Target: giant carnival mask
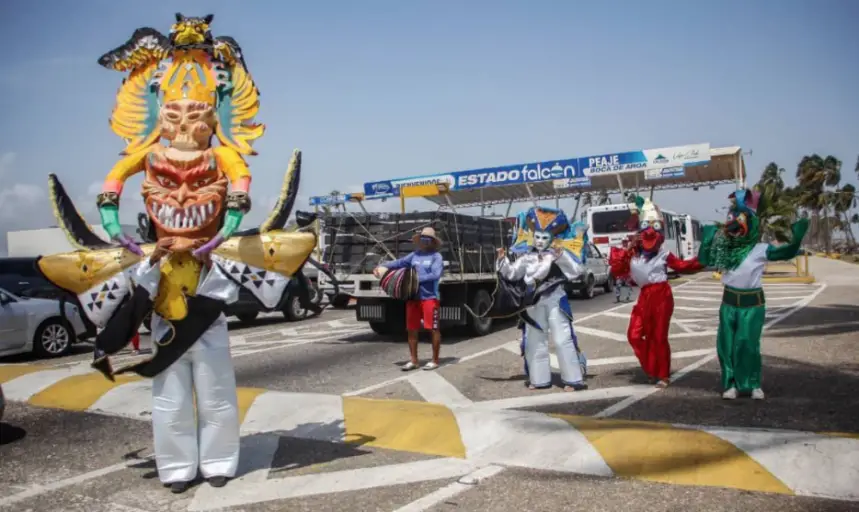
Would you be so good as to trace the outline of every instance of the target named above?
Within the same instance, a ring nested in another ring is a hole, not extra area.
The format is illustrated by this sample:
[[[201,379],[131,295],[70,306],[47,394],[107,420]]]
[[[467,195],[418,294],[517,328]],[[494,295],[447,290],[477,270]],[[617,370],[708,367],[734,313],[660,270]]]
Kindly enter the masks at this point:
[[[586,227],[582,223],[571,224],[563,210],[541,207],[533,207],[518,216],[511,249],[513,253],[523,253],[531,250],[544,251],[554,247],[566,249],[578,260],[584,261],[584,246],[587,240]]]
[[[250,208],[248,193],[251,177],[242,155],[255,155],[250,144],[264,133],[264,126],[253,121],[259,107],[258,91],[247,68],[239,45],[231,37],[213,37],[209,28],[214,16],[188,17],[178,14],[168,37],[151,28],[138,29],[126,44],[102,56],[98,63],[110,69],[131,72],[120,88],[111,121],[114,132],[127,141],[124,157],[107,176],[98,202],[103,224],[110,236],[131,251],[141,255],[139,248],[124,235],[119,227],[118,208],[124,182],[136,172],[145,172],[143,194],[151,225],[158,239],[169,237],[186,241],[179,250],[194,247],[208,241],[194,255],[206,254],[230,237]],[[212,139],[216,137],[221,145],[213,148]]]
[[[654,253],[658,251],[664,241],[664,221],[661,212],[658,207],[649,200],[639,196],[635,197],[635,206],[636,210],[634,215],[638,223],[637,227],[642,251],[649,253]]]
[[[243,157],[256,154],[250,144],[263,134],[264,126],[253,121],[259,107],[259,95],[236,41],[228,37],[213,37],[209,29],[213,16],[190,18],[178,14],[168,38],[153,28],[138,28],[129,41],[98,59],[101,66],[128,73],[118,92],[109,126],[127,143],[121,158],[106,177],[97,201],[104,229],[111,237],[110,243],[94,233],[75,207],[55,175],[49,177],[50,199],[58,222],[76,251],[39,258],[36,266],[49,282],[74,295],[81,311],[101,330],[96,339],[96,352],[108,355],[93,364],[108,377],[127,370],[151,377],[186,349],[214,320],[228,300],[228,290],[238,286],[250,293],[268,310],[281,303],[291,280],[309,258],[317,243],[314,233],[282,231],[297,197],[302,153],[293,151],[276,206],[260,226],[244,232],[237,231],[244,214],[250,209],[249,189],[251,174]],[[159,346],[151,360],[114,372],[106,358],[126,345],[148,311],[154,311],[172,326],[165,338],[152,341]],[[121,230],[118,211],[124,182],[136,173],[144,173],[142,191],[149,231],[141,232],[142,242],[133,241]],[[157,291],[141,293],[129,273],[153,263],[160,258]],[[295,216],[300,226],[308,226],[313,218],[298,211]],[[158,258],[151,258],[158,248],[162,249]]]

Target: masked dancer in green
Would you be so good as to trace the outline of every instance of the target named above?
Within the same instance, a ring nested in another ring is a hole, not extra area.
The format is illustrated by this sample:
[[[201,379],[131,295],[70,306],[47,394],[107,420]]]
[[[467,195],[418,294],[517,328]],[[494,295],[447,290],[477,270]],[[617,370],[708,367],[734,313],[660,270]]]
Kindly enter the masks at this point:
[[[757,212],[759,207],[760,195],[756,190],[742,189],[730,194],[731,205],[723,229],[719,230],[716,226],[705,226],[698,259],[704,266],[714,266],[722,275],[724,290],[719,315],[719,324],[717,338],[717,350],[721,367],[721,380],[724,399],[736,399],[739,393],[751,394],[752,399],[762,400],[765,396],[761,386],[761,337],[765,319],[766,308],[762,282],[766,262],[792,259],[798,254],[801,242],[808,228],[808,219],[800,219],[792,225],[792,239],[789,243],[778,246],[760,242],[760,222]]]

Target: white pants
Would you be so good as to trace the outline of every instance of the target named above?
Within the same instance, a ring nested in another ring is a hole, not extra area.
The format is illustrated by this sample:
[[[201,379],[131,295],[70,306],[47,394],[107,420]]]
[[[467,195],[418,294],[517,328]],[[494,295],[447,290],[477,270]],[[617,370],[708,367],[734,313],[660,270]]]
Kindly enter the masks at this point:
[[[205,478],[217,476],[234,477],[236,472],[239,458],[239,417],[235,376],[230,354],[227,325],[222,315],[182,357],[153,379],[153,408],[152,415],[156,463],[160,481],[166,483],[192,481],[200,471]],[[153,336],[164,327],[161,321],[159,326],[153,325]],[[196,397],[196,419],[195,414],[195,393]]]
[[[551,385],[551,371],[549,345],[550,337],[554,346],[560,369],[562,382],[568,385],[583,383],[583,377],[577,351],[572,339],[572,332],[569,318],[561,309],[560,303],[565,294],[562,286],[557,290],[527,309],[527,313],[541,328],[540,330],[526,323],[525,334],[525,356],[530,384],[536,387],[545,387]]]

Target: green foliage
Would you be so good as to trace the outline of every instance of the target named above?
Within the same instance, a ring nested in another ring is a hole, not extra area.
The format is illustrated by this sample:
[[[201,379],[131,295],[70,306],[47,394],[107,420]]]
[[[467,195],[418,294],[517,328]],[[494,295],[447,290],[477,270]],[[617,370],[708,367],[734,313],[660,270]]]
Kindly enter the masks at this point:
[[[794,198],[795,194],[793,190],[785,188],[785,184],[781,175],[785,172],[784,168],[779,168],[776,164],[771,162],[765,169],[754,189],[761,193],[761,199],[758,211],[762,235],[765,241],[774,239],[783,242],[789,240],[790,232],[790,227],[796,212]]]

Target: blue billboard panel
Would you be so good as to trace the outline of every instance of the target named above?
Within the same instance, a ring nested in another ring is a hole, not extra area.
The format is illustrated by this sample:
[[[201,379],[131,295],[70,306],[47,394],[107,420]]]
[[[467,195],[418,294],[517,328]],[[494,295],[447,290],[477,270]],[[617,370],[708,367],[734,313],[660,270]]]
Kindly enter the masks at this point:
[[[556,160],[473,170],[457,171],[449,173],[380,181],[365,183],[364,192],[368,195],[398,195],[400,186],[407,186],[444,183],[448,185],[449,190],[466,190],[494,186],[502,186],[547,181],[558,179],[577,178],[583,177],[578,168],[578,159],[572,158],[564,160]]]
[[[556,188],[582,187],[590,185],[590,177],[637,171],[651,172],[662,169],[704,164],[710,161],[710,145],[705,143],[692,145],[643,150],[539,162],[498,167],[370,182],[364,184],[364,191],[367,196],[387,197],[398,196],[400,186],[446,183],[451,191],[466,190],[549,181],[554,181]],[[660,172],[659,177],[683,176],[676,170],[664,175]]]

